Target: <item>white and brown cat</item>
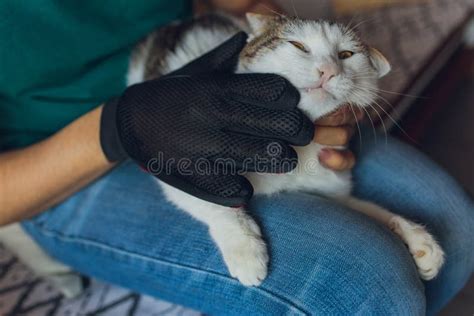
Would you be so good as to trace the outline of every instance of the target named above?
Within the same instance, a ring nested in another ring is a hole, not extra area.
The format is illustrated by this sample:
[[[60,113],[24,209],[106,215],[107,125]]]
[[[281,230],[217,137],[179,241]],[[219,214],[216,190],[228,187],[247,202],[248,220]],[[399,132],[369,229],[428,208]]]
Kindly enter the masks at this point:
[[[236,73],[254,72],[278,74],[286,78],[301,92],[299,107],[312,121],[348,105],[368,108],[376,99],[374,92],[379,78],[387,74],[392,68],[380,52],[364,44],[351,29],[342,25],[323,21],[312,21],[286,17],[247,14],[249,41],[240,56]],[[416,263],[421,278],[429,280],[437,275],[444,261],[444,253],[432,235],[422,226],[395,214],[371,202],[359,200],[351,195],[352,184],[350,172],[338,172],[322,167],[316,158],[323,146],[313,143],[303,147],[295,147],[298,157],[298,168],[292,172],[281,175],[249,173],[245,175],[253,185],[255,194],[271,195],[284,191],[307,191],[323,195],[356,211],[361,212],[385,224],[405,242]],[[198,199],[160,181],[167,198],[179,208],[208,225],[210,234],[220,250],[231,275],[247,286],[259,285],[267,276],[268,252],[258,226],[242,207],[238,210]],[[161,29],[153,33],[137,47],[132,58],[128,75],[129,85],[160,76],[178,68],[209,51],[242,29],[233,20],[217,15],[211,15]]]

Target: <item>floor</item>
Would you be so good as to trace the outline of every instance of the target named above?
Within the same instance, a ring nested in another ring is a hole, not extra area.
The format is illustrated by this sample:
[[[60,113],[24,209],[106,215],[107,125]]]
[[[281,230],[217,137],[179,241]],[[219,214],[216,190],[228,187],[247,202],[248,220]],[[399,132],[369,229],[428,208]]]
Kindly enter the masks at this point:
[[[0,315],[19,316],[100,316],[200,316],[200,313],[183,307],[147,296],[138,294],[126,289],[96,280],[91,280],[86,290],[80,295],[74,298],[68,299],[62,296],[52,284],[43,279],[37,277],[32,270],[27,267],[8,250],[0,244]]]
[[[474,197],[474,83],[474,67],[469,73],[467,77],[456,90],[452,97],[452,103],[443,110],[437,114],[431,125],[429,133],[422,142],[422,149],[451,173],[463,186],[470,195]],[[474,315],[474,276],[463,290],[445,309],[441,314],[443,316],[470,316]]]

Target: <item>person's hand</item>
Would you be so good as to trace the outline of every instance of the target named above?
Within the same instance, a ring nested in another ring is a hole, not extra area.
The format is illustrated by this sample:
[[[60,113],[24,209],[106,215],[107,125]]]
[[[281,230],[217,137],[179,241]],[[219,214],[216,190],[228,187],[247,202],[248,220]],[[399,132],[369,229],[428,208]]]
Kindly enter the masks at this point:
[[[347,106],[332,114],[326,116],[316,121],[316,127],[314,137],[315,142],[322,145],[343,147],[345,149],[324,148],[319,155],[320,162],[327,168],[337,171],[349,170],[355,165],[355,158],[352,152],[346,148],[354,132],[354,127],[357,121],[361,121],[364,116],[364,112],[357,107],[351,108]]]
[[[246,42],[246,34],[239,33],[216,49],[176,71],[158,79],[145,82],[129,87],[117,101],[108,103],[104,106],[101,123],[101,142],[104,153],[112,162],[130,157],[153,173],[161,180],[192,195],[211,202],[228,206],[236,206],[245,203],[252,196],[253,188],[247,179],[231,170],[248,171],[287,172],[294,168],[296,159],[296,153],[290,145],[302,146],[310,143],[314,134],[314,124],[297,108],[299,93],[285,78],[268,74],[233,74],[238,55]],[[223,167],[230,162],[231,169]]]

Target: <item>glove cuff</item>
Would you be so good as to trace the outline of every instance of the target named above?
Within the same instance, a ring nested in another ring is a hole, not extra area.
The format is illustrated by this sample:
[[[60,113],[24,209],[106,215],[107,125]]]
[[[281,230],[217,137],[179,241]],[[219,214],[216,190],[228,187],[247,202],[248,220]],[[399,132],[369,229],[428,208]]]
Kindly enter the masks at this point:
[[[125,160],[128,156],[121,143],[119,134],[117,126],[117,121],[116,116],[118,103],[119,99],[117,98],[109,101],[104,104],[102,111],[100,125],[100,143],[105,156],[111,162],[115,162]]]

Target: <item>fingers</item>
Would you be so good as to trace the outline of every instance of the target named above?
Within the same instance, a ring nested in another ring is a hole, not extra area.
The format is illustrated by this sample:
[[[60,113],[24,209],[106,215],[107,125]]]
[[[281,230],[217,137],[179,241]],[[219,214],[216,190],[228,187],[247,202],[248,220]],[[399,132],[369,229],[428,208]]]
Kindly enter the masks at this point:
[[[210,202],[225,206],[234,207],[242,206],[249,201],[253,194],[253,188],[249,181],[244,177],[239,175],[226,175],[214,170],[210,170],[210,172],[195,173],[189,174],[178,173],[168,174],[160,174],[155,176],[168,184],[181,190],[189,194]]]
[[[358,107],[354,106],[350,107],[351,106],[346,106],[335,112],[325,116],[315,122],[316,125],[323,126],[333,126],[350,125],[354,125],[358,121],[362,120],[365,114],[363,110]]]
[[[313,140],[317,143],[329,146],[346,146],[349,142],[354,133],[354,129],[353,124],[357,121],[363,118],[363,110],[354,108],[355,115],[349,107],[345,107],[340,110],[317,121]],[[340,150],[328,148],[325,148],[320,152],[319,159],[322,165],[335,171],[351,170],[355,164],[355,158],[352,152],[348,150]]]
[[[327,148],[321,150],[319,155],[319,159],[322,165],[326,167],[335,171],[341,171],[348,170],[352,169],[355,164],[355,158],[352,152],[348,150],[343,150],[343,151]]]
[[[313,141],[319,144],[331,146],[344,146],[348,144],[351,138],[354,133],[354,128],[351,126],[346,125],[346,126],[333,127],[331,126],[317,126],[315,130]]]
[[[221,122],[225,127],[226,130],[241,134],[251,135],[260,138],[274,139],[298,146],[303,146],[310,143],[314,134],[314,124],[300,111],[296,109],[290,111],[278,110],[272,110],[255,106],[251,106],[234,102],[224,105],[227,109],[220,118]]]
[[[294,149],[285,142],[241,135],[225,134],[224,136],[217,138],[210,139],[207,144],[206,153],[213,166],[221,169],[225,169],[227,173],[253,172],[274,173],[279,173],[288,172],[294,169],[297,164],[297,155]]]
[[[300,99],[300,95],[298,91],[289,81],[279,75],[255,73],[257,74],[238,74],[227,80],[224,88],[226,91],[226,99],[238,101],[240,103],[272,109],[285,109],[287,110],[296,108]]]
[[[299,92],[284,78],[276,75],[264,74],[246,74],[233,76],[226,84],[222,113],[232,112],[232,115],[224,115],[222,119],[230,130],[251,135],[258,137],[271,138],[286,141],[293,145],[301,146],[309,144],[313,137],[314,129],[313,123],[297,108],[300,98]]]

